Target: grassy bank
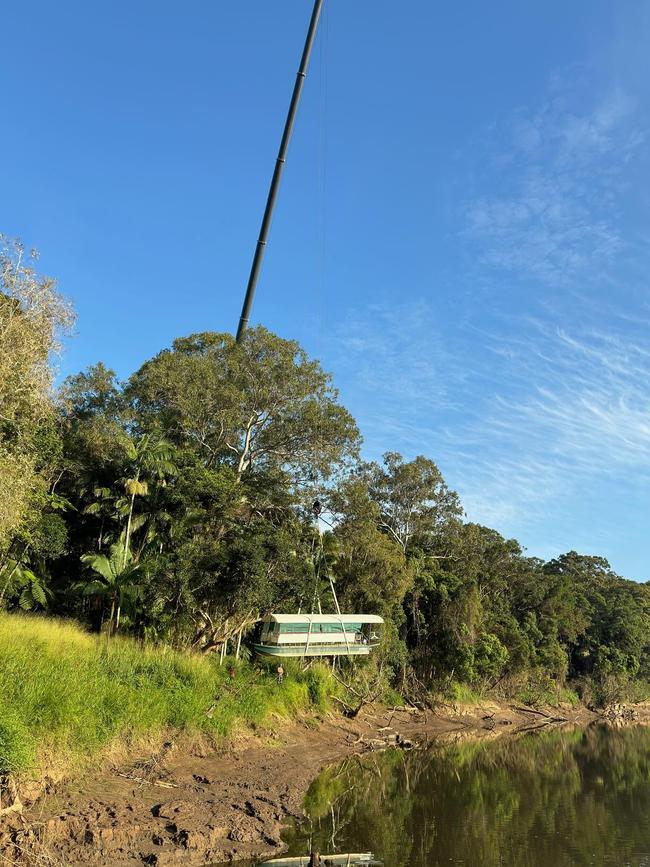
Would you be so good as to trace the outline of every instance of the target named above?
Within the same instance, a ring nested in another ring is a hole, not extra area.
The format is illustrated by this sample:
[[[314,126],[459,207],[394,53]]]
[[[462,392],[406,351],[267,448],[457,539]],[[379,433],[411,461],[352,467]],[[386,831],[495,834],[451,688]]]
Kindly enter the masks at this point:
[[[63,767],[74,767],[109,746],[127,745],[140,738],[159,736],[170,729],[224,737],[239,725],[261,724],[273,714],[288,717],[308,710],[325,710],[335,685],[324,666],[315,665],[306,672],[290,668],[285,682],[278,686],[272,673],[238,662],[236,677],[231,682],[226,665],[219,667],[218,660],[161,648],[146,648],[131,640],[90,635],[78,627],[62,621],[17,615],[0,614],[0,772],[19,772],[41,765],[45,757]]]

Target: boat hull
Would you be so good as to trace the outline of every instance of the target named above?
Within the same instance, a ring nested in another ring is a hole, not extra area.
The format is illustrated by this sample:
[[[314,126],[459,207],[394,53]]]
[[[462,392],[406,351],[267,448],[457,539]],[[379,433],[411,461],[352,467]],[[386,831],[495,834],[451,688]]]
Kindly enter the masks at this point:
[[[329,644],[321,645],[312,643],[308,646],[276,645],[269,645],[253,644],[253,648],[258,655],[270,658],[289,658],[318,657],[342,655],[351,656],[368,656],[372,645],[348,645]]]

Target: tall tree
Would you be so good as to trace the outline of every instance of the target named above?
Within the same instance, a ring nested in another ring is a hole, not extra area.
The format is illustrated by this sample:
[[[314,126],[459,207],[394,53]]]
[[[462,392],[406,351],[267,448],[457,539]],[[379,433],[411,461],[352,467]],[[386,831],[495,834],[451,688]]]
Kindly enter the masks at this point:
[[[13,562],[21,562],[30,542],[30,534],[39,521],[56,477],[56,468],[49,459],[57,453],[58,445],[51,388],[53,379],[53,355],[58,348],[60,335],[71,326],[73,319],[70,307],[58,293],[53,280],[39,275],[34,266],[36,253],[27,254],[19,242],[0,237],[0,573],[6,572],[10,548],[19,531],[23,534],[21,549]]]
[[[171,350],[166,350],[144,365],[130,380],[126,393],[141,424],[145,430],[158,429],[171,441],[197,449],[207,467],[223,464],[232,466],[238,479],[259,469],[286,468],[298,482],[327,477],[340,462],[356,454],[359,441],[358,429],[350,414],[340,405],[329,375],[323,372],[318,362],[309,358],[297,342],[284,340],[259,327],[247,331],[242,343],[237,344],[230,335],[207,332],[175,340]]]
[[[361,475],[368,485],[371,497],[379,506],[380,528],[398,543],[405,555],[409,554],[414,545],[429,549],[437,544],[448,529],[451,523],[459,520],[463,513],[458,495],[448,488],[437,465],[427,457],[419,456],[407,463],[399,453],[389,452],[384,455],[383,466],[374,463],[363,465]]]
[[[129,444],[128,453],[130,464],[130,470],[129,477],[124,480],[124,487],[128,500],[127,518],[124,534],[124,566],[126,566],[130,546],[135,500],[136,496],[144,496],[148,494],[150,484],[165,484],[165,477],[175,472],[175,466],[172,459],[173,449],[164,439],[150,434],[144,434],[138,438],[132,439]]]

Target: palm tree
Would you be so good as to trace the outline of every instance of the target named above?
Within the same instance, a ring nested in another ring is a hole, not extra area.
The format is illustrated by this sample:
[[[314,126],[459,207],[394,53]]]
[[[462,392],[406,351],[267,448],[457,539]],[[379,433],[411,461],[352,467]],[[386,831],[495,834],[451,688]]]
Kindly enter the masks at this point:
[[[136,601],[140,594],[143,587],[136,580],[141,572],[140,564],[134,563],[132,555],[128,547],[122,545],[121,540],[110,547],[108,556],[102,553],[94,554],[90,553],[82,556],[81,560],[88,565],[99,576],[81,586],[86,594],[99,593],[110,600],[111,606],[109,622],[109,634],[119,631],[120,617],[125,600]]]
[[[128,513],[123,552],[123,567],[126,567],[131,535],[133,528],[133,517],[134,505],[136,496],[146,496],[149,491],[149,483],[145,477],[152,481],[164,484],[165,476],[175,473],[175,467],[171,459],[173,451],[171,444],[161,438],[157,438],[150,434],[145,434],[137,440],[130,440],[129,457],[132,463],[132,475],[124,480],[125,492],[129,498],[128,505]]]
[[[102,550],[105,540],[105,527],[106,523],[116,519],[119,515],[118,502],[118,498],[113,492],[111,488],[104,485],[95,485],[91,484],[88,488],[80,488],[81,496],[90,495],[95,499],[81,509],[83,514],[95,516],[99,520],[100,524],[97,542],[98,550]]]

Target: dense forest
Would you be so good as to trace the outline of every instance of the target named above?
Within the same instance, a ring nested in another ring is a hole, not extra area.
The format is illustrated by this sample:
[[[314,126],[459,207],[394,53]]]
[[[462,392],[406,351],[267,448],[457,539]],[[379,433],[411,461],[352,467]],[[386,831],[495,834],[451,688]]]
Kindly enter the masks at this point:
[[[0,262],[0,609],[42,611],[81,622],[89,628],[207,653],[248,634],[259,616],[272,610],[308,609],[316,597],[329,606],[328,583],[333,580],[342,608],[380,614],[387,620],[381,648],[371,661],[393,687],[410,695],[495,690],[524,699],[578,694],[586,701],[605,702],[643,690],[650,677],[650,588],[617,576],[603,558],[570,552],[548,562],[527,555],[518,542],[466,519],[458,495],[448,486],[435,462],[435,443],[422,443],[423,454],[410,461],[389,450],[380,462],[363,461],[359,428],[340,400],[330,375],[297,344],[259,327],[248,330],[241,345],[228,333],[204,332],[179,338],[122,382],[100,361],[54,388],[54,359],[74,320],[69,306],[18,243],[4,240]],[[315,519],[314,502],[322,504],[321,516]]]

